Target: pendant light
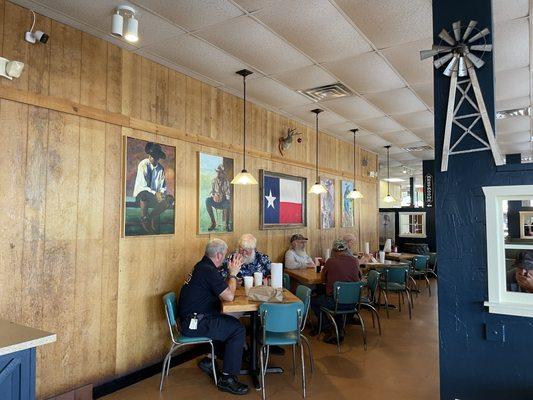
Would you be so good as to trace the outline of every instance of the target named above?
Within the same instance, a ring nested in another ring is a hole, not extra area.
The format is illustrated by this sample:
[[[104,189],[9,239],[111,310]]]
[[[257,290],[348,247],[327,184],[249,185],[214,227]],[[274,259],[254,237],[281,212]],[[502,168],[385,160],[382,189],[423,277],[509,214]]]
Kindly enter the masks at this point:
[[[245,69],[235,72],[243,77],[243,168],[241,172],[237,174],[231,182],[231,184],[238,185],[257,185],[258,183],[256,179],[246,169],[246,77],[254,72]]]
[[[310,111],[315,113],[316,125],[316,181],[314,185],[309,189],[309,193],[316,194],[322,194],[327,192],[327,189],[320,183],[318,170],[319,156],[319,134],[318,119],[318,115],[324,110],[320,109],[314,109]]]
[[[386,145],[388,146],[384,146],[387,150],[387,196],[384,197],[383,200],[386,203],[392,203],[396,201],[394,197],[390,195],[390,172],[389,168],[390,164],[389,156],[390,152],[390,145]]]
[[[354,200],[363,198],[364,197],[360,191],[356,189],[356,183],[355,179],[356,173],[356,134],[358,130],[357,128],[349,130],[354,133],[353,134],[353,144],[354,148],[353,153],[353,174],[354,178],[353,183],[353,189],[346,197],[350,199],[354,199]]]

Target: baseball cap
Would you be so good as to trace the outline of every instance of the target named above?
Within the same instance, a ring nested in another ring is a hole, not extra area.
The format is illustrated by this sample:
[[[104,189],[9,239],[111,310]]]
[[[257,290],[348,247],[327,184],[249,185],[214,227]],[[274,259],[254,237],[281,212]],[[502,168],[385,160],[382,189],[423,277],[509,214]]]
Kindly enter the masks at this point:
[[[333,243],[333,249],[337,251],[344,251],[348,249],[347,243],[344,240],[340,239],[335,239]]]
[[[290,242],[292,243],[293,241],[300,240],[307,240],[309,239],[305,237],[301,234],[295,234],[291,236]]]

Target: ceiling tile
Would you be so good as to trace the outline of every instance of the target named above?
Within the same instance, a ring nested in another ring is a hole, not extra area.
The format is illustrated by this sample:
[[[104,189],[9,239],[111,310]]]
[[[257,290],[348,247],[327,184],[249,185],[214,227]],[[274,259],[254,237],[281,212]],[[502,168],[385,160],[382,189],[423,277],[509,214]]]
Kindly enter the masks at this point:
[[[366,94],[364,97],[386,113],[390,115],[413,113],[413,112],[426,110],[427,108],[408,87],[385,92],[373,93]]]
[[[402,131],[398,132],[383,133],[379,135],[379,136],[393,144],[401,146],[402,145],[414,142],[420,140],[420,138],[412,133],[408,131]]]
[[[274,76],[274,77],[295,90],[303,90],[334,83],[338,80],[316,64],[299,69],[285,72]]]
[[[311,125],[311,126],[315,126],[315,114],[310,111],[316,108],[316,103],[308,103],[310,104],[288,107],[286,107],[282,110],[305,122]],[[330,125],[340,124],[346,122],[346,120],[340,116],[332,112],[325,111],[319,114],[319,127],[324,128]]]
[[[493,12],[493,16],[496,23],[501,21],[519,18],[528,16],[529,12],[529,7],[528,0],[492,0]]]
[[[419,52],[422,50],[431,49],[434,40],[430,37],[421,40],[392,47],[383,50],[382,52],[391,64],[410,85],[429,83],[433,83],[433,66],[431,57],[421,61]]]
[[[521,18],[523,19],[505,21],[494,26],[494,66],[497,71],[521,68],[529,65],[529,23],[527,18]]]
[[[267,74],[274,74],[300,68],[313,64],[309,59],[259,23],[248,17],[244,16],[226,22],[206,29],[197,33],[200,36],[222,49]]]
[[[277,109],[306,104],[310,102],[308,99],[273,80],[267,77],[263,77],[250,81],[247,85],[247,93],[250,97]]]
[[[349,130],[356,128],[360,129],[356,134],[356,140],[363,136],[370,135],[371,133],[358,127],[355,123],[348,121],[343,123],[328,125],[327,130],[334,133],[338,135],[343,135],[347,139],[353,142],[353,133]]]
[[[429,111],[420,111],[422,112],[417,112],[409,114],[399,115],[394,117],[396,121],[397,121],[404,126],[411,130],[414,129],[421,128],[432,127],[434,123],[434,115]]]
[[[397,131],[401,131],[403,128],[402,126],[392,119],[386,116],[382,117],[375,118],[359,121],[359,124],[365,129],[371,132],[379,134],[384,133]]]
[[[360,93],[367,93],[384,91],[404,87],[404,83],[398,75],[379,55],[374,52],[370,52],[360,56],[323,64],[328,69],[350,87]]]
[[[431,145],[434,143],[434,130],[433,126],[428,128],[424,128],[414,129],[411,131],[418,137],[426,142]]]
[[[434,87],[432,81],[431,83],[421,84],[411,86],[411,87],[427,106],[432,107],[434,106]]]
[[[532,151],[531,147],[531,143],[506,143],[500,145],[500,150],[505,154],[516,154],[520,153],[524,155],[525,154],[531,156]]]
[[[496,135],[514,133],[524,131],[530,131],[530,117],[526,116],[521,116],[519,117],[515,117],[500,119],[496,119]]]
[[[528,97],[530,94],[530,73],[529,68],[521,68],[516,70],[509,70],[497,72],[495,75],[495,97],[497,101],[523,97]]]
[[[419,151],[412,154],[416,156],[416,157],[422,160],[434,160],[435,158],[435,151],[433,150],[427,150],[429,151],[423,150],[425,151]]]
[[[282,6],[264,9],[255,14],[256,17],[316,61],[321,62],[350,57],[373,50],[368,43],[328,0],[293,0],[284,2]]]
[[[364,99],[357,96],[347,97],[320,102],[321,104],[349,120],[358,121],[371,118],[379,117],[385,114],[369,103]]]
[[[517,132],[505,134],[501,134],[497,135],[497,139],[498,143],[508,144],[509,143],[525,143],[529,144],[531,139],[531,134],[528,130],[523,132]]]
[[[527,97],[522,97],[514,98],[503,100],[496,101],[496,110],[499,111],[508,110],[527,107],[532,105],[531,104],[531,100],[529,96]]]
[[[357,143],[362,146],[368,148],[372,150],[377,151],[383,148],[383,146],[388,145],[389,143],[377,135],[368,135],[358,138]]]
[[[253,12],[276,5],[280,3],[285,0],[231,0],[249,12]]]
[[[414,153],[405,152],[394,155],[395,159],[403,162],[414,161],[416,161],[420,159],[420,158],[415,156]]]
[[[360,0],[336,0],[336,2],[374,44],[379,49],[390,47],[397,44],[409,42],[432,36],[432,11],[431,2],[427,0],[382,0],[378,1]]]
[[[226,0],[174,0],[170,1],[152,0],[130,0],[133,2],[155,13],[188,30],[193,30],[197,29],[221,22],[228,19],[236,17],[244,14],[241,10],[230,2]]]
[[[242,77],[238,76],[235,72],[246,67],[249,68],[240,61],[200,39],[188,35],[184,35],[178,38],[159,42],[144,49],[144,51],[157,55],[166,59],[171,62],[185,67],[223,84],[231,86],[235,88],[240,88],[242,84]],[[248,78],[250,80],[258,77],[257,72]]]

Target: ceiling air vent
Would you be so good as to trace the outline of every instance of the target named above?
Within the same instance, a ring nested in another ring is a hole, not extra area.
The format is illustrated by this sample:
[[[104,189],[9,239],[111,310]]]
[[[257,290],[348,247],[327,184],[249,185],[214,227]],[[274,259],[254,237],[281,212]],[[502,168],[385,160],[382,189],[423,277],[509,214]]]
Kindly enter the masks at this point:
[[[353,96],[355,94],[343,84],[337,81],[336,83],[304,90],[299,90],[298,92],[315,101],[320,101],[338,98],[343,97]]]
[[[411,152],[426,151],[430,151],[434,149],[430,146],[426,145],[422,146],[403,147],[402,149],[407,152]]]

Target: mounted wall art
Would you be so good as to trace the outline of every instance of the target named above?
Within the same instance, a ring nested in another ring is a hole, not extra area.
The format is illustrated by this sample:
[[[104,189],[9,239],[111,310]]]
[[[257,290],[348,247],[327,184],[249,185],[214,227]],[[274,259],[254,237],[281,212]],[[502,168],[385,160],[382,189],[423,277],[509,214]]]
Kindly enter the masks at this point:
[[[349,228],[354,227],[354,200],[346,196],[354,190],[354,185],[353,181],[346,181],[342,180],[341,183],[342,212],[341,215],[341,227],[345,228]]]
[[[335,180],[330,178],[325,178],[323,177],[319,180],[326,190],[325,193],[320,194],[320,229],[326,229],[335,228]]]

